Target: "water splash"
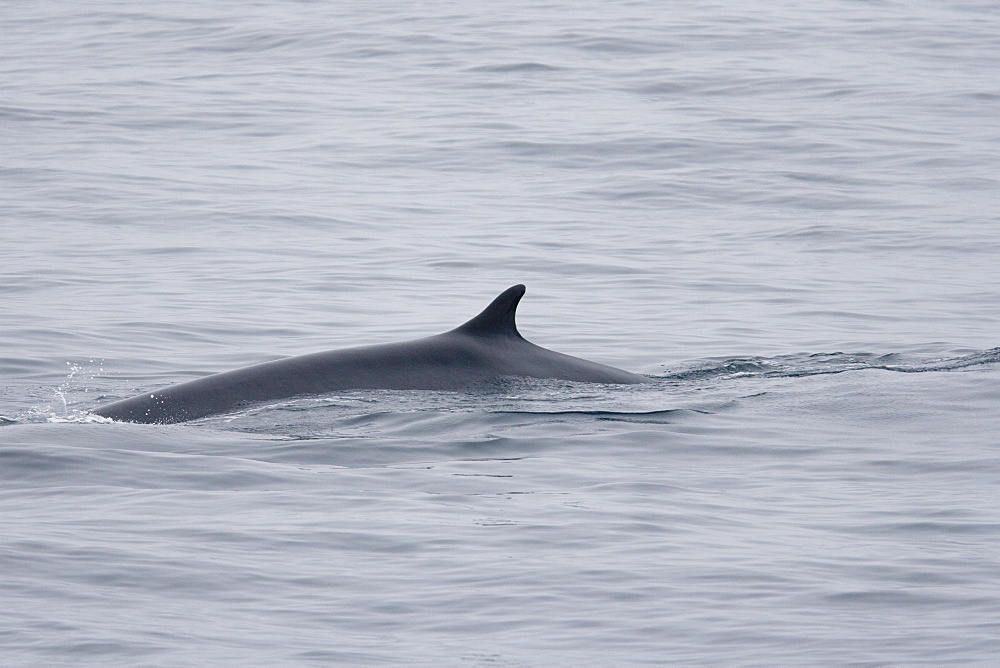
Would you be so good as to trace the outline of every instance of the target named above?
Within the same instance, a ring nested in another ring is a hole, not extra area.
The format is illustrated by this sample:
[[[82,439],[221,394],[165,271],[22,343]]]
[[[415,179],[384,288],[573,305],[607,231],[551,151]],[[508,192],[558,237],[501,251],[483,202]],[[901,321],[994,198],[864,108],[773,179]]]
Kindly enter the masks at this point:
[[[56,401],[54,405],[49,405],[46,410],[37,410],[39,417],[49,422],[99,422],[108,420],[100,419],[82,410],[69,408],[74,395],[79,393],[88,394],[92,388],[80,381],[90,381],[104,373],[104,361],[91,358],[84,364],[71,361],[65,362],[70,371],[64,380],[53,392]]]

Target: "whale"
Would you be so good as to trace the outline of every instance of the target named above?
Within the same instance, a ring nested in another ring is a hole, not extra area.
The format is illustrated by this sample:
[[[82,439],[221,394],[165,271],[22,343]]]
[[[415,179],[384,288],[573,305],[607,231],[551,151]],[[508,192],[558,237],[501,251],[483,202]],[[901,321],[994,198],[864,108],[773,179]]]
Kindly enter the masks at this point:
[[[515,324],[516,308],[526,289],[520,283],[505,290],[475,317],[456,328],[437,335],[400,342],[353,347],[278,359],[219,373],[148,392],[96,408],[91,413],[120,422],[162,424],[183,422],[232,411],[254,404],[291,398],[300,395],[314,395],[346,390],[381,389],[418,390],[466,390],[507,377],[524,377],[608,384],[633,384],[651,382],[649,377],[546,349],[523,339]]]

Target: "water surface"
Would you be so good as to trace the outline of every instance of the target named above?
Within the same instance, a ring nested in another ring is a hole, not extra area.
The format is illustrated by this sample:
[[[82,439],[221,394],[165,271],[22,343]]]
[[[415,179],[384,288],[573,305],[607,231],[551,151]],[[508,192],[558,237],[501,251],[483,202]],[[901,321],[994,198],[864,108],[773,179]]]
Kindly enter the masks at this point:
[[[5,663],[781,664],[988,663],[1000,652],[999,262],[1000,28],[993,3],[842,2],[816,7],[788,1],[757,7],[702,3],[667,8],[657,3],[306,3],[32,3],[3,14],[0,113],[0,340],[0,511],[5,532],[0,545],[0,653]],[[462,323],[514,282],[528,284],[518,328],[539,345],[653,376],[651,386],[619,387],[514,380],[483,392],[360,392],[297,398],[172,427],[101,423],[86,412],[102,403],[211,373],[284,356],[434,334]]]

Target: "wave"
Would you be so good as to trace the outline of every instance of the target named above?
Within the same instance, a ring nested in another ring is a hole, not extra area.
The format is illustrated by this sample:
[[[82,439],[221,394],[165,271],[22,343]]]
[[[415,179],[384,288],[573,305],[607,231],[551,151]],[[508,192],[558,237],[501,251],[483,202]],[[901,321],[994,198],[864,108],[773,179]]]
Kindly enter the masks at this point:
[[[763,378],[811,376],[873,369],[905,373],[943,372],[1000,363],[1000,347],[958,356],[929,359],[915,359],[899,353],[882,354],[874,353],[806,353],[765,357],[745,357],[702,360],[688,363],[676,370],[655,377],[659,378],[680,381],[710,378],[733,378],[750,377]]]

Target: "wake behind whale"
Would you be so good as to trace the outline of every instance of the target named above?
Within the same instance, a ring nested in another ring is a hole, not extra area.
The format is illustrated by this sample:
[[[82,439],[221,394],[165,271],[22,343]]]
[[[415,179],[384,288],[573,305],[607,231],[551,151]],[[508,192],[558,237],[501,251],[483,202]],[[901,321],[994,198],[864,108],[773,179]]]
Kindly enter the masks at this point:
[[[279,400],[299,395],[358,389],[395,389],[458,390],[507,376],[519,376],[595,383],[628,384],[651,382],[644,376],[542,348],[522,338],[515,325],[516,308],[526,289],[519,283],[500,294],[480,314],[459,327],[437,335],[396,343],[362,346],[291,357],[215,374],[105,405],[92,412],[117,421],[141,423],[176,423],[230,411],[250,403]]]

